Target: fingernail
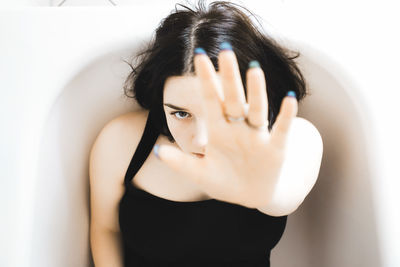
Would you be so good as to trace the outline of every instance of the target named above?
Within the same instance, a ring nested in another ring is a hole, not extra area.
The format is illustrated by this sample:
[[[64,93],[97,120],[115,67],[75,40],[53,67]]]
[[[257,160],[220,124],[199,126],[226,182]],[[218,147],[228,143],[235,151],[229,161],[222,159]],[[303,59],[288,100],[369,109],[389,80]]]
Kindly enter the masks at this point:
[[[228,42],[222,42],[220,45],[220,50],[232,50],[232,47],[230,43]]]
[[[158,152],[159,150],[159,145],[155,145],[153,149],[153,151],[157,158],[160,159]]]
[[[205,50],[203,48],[199,47],[198,47],[194,49],[194,53],[197,54],[206,54]]]
[[[293,91],[289,91],[287,94],[287,96],[293,97],[296,98],[296,93]]]
[[[258,61],[256,60],[252,60],[249,64],[248,68],[249,66],[249,68],[260,67],[260,65]]]

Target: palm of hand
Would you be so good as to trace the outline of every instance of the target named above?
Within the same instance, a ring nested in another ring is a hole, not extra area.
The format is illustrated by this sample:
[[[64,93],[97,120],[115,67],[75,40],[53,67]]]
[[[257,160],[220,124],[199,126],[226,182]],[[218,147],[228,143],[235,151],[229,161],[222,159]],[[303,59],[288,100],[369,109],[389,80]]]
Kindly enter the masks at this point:
[[[261,68],[250,68],[247,72],[248,113],[245,108],[246,103],[243,86],[235,54],[232,50],[222,50],[218,58],[220,69],[221,82],[217,78],[217,74],[207,54],[195,54],[194,61],[196,75],[200,81],[204,98],[208,135],[207,151],[205,158],[199,158],[186,154],[171,146],[162,146],[159,150],[160,159],[172,168],[192,180],[207,194],[216,199],[253,208],[266,205],[278,178],[285,158],[285,151],[286,141],[291,122],[297,113],[297,100],[293,97],[284,97],[280,111],[271,131],[259,131],[249,126],[245,121],[235,122],[230,122],[225,119],[224,114],[235,117],[247,115],[248,122],[257,126],[268,124],[268,100],[266,90],[265,76]]]

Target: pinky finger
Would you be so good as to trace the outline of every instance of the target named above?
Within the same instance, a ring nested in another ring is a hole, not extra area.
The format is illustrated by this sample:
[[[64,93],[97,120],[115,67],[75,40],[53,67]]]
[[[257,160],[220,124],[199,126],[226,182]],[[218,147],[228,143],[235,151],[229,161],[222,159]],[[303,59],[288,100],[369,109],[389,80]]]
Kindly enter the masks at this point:
[[[296,117],[298,109],[298,105],[295,93],[293,91],[289,91],[287,95],[284,98],[281,105],[279,113],[275,122],[272,128],[270,137],[270,141],[273,145],[279,149],[285,149],[285,146],[288,135],[293,118]]]

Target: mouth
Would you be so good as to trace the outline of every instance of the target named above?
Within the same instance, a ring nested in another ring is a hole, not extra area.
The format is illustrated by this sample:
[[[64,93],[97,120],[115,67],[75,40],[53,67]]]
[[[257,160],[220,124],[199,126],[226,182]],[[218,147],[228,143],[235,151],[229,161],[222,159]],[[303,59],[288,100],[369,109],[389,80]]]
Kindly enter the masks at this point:
[[[203,158],[204,156],[204,154],[198,153],[191,153],[193,154],[200,158]]]

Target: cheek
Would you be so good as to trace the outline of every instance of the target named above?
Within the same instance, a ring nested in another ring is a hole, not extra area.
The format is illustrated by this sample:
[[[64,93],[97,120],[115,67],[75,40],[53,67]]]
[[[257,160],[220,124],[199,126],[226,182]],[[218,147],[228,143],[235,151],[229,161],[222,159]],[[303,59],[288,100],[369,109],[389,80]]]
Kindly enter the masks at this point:
[[[180,146],[184,147],[187,142],[187,138],[189,137],[189,132],[190,126],[187,122],[178,120],[169,115],[169,116],[165,117],[167,118],[167,122],[168,128],[171,134],[175,140]]]
[[[168,115],[166,117],[168,128],[172,135],[173,134],[174,134],[176,126],[176,124],[172,118]]]
[[[177,139],[182,131],[183,125],[183,123],[178,121],[171,116],[172,115],[166,114],[166,117],[168,128],[174,138]]]

